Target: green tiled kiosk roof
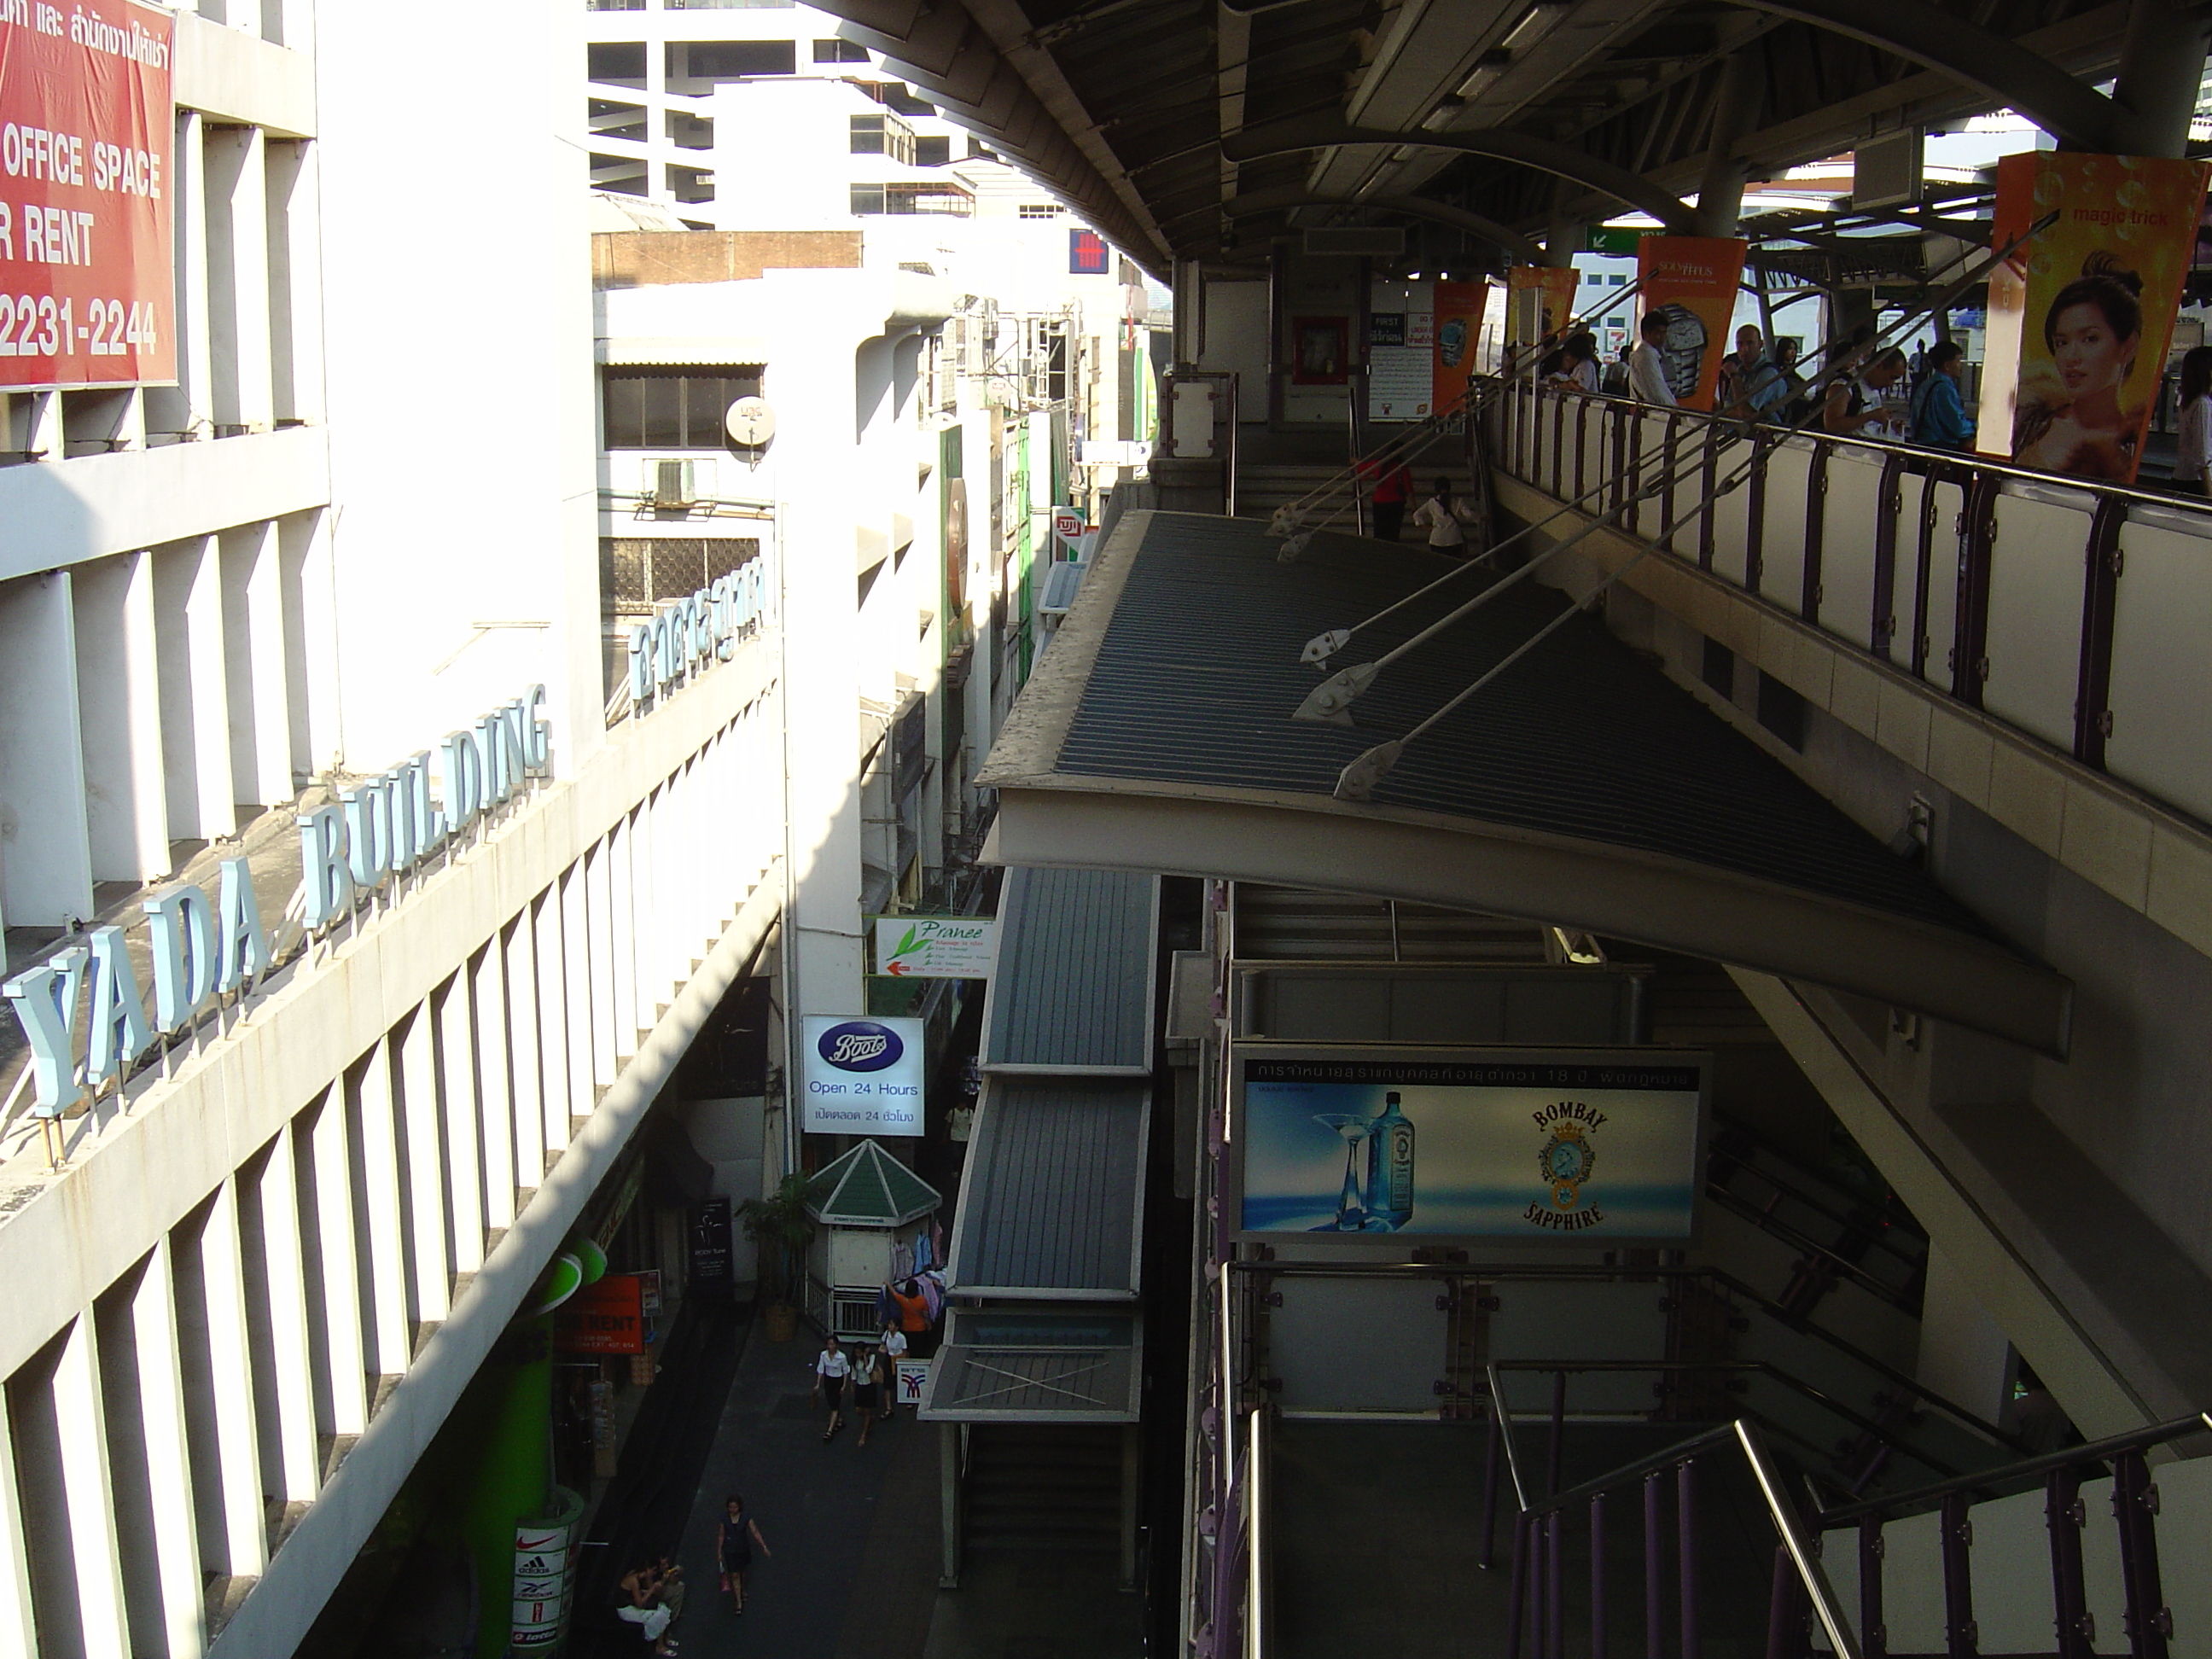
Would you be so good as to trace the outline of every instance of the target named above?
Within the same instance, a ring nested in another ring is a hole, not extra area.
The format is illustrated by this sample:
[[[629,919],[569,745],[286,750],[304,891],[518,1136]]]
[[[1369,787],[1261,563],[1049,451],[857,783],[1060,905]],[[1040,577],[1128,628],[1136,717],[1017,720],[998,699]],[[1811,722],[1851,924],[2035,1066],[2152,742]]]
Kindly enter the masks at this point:
[[[937,1209],[942,1196],[871,1139],[843,1154],[816,1175],[805,1188],[804,1201],[809,1214],[829,1225],[890,1227],[902,1224]]]

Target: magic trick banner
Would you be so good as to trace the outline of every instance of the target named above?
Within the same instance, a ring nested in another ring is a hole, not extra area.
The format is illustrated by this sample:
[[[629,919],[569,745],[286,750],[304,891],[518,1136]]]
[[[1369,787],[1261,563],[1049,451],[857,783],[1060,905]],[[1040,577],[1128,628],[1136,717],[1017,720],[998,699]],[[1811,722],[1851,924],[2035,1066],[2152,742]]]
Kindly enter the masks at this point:
[[[122,386],[174,381],[176,368],[173,264],[173,17],[141,3],[76,4],[67,13],[40,0],[0,0],[0,387]]]
[[[1729,347],[1729,333],[1747,245],[1743,240],[1645,235],[1638,241],[1638,281],[1644,319],[1658,315],[1668,325],[1662,349],[1667,380],[1680,406],[1708,411],[1713,407],[1722,358]]]
[[[2135,479],[2197,237],[2212,165],[2199,161],[2035,151],[2006,156],[1999,161],[1992,239],[2000,249],[2018,240],[2047,214],[2057,216],[1991,273],[1978,441],[1981,449],[2051,472],[2119,483]]]

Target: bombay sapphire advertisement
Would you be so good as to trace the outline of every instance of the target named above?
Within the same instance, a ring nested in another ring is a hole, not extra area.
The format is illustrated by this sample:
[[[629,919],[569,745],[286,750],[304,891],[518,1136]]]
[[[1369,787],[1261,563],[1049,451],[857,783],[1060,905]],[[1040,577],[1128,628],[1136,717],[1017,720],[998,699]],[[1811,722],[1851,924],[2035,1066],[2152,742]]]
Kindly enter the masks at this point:
[[[1411,1235],[1517,1241],[1685,1240],[1693,1234],[1707,1068],[1705,1055],[1598,1051],[1285,1049],[1252,1047],[1242,1062],[1240,1231],[1249,1235]]]

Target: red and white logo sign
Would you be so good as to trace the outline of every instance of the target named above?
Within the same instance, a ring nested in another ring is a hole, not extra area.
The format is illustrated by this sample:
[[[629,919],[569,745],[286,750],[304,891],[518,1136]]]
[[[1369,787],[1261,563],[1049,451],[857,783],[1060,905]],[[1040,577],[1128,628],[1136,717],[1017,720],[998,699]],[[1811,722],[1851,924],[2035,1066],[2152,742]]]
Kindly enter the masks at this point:
[[[173,261],[173,21],[168,14],[133,0],[76,0],[66,12],[51,0],[0,0],[0,387],[47,387],[171,382],[176,379]]]

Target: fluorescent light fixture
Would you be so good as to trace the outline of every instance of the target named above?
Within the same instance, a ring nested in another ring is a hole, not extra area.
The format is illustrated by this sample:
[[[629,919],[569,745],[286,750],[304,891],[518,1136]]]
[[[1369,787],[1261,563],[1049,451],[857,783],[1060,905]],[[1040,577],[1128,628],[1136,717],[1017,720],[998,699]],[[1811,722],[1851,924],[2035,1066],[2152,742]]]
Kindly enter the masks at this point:
[[[1390,154],[1389,160],[1392,164],[1402,164],[1414,160],[1419,153],[1414,147],[1408,146],[1400,146]]]
[[[1450,126],[1464,109],[1464,100],[1456,94],[1448,94],[1431,113],[1420,124],[1424,131],[1440,131]]]
[[[1565,0],[1538,0],[1506,35],[1501,44],[1510,52],[1519,53],[1530,48],[1551,32],[1572,8]]]
[[[1463,102],[1474,100],[1498,82],[1504,75],[1509,64],[1500,60],[1479,63],[1456,90],[1455,96]]]

